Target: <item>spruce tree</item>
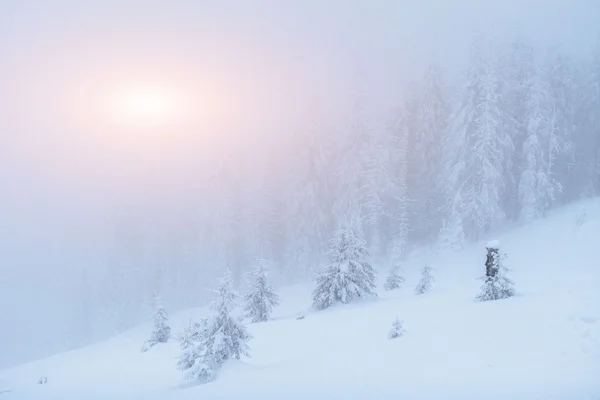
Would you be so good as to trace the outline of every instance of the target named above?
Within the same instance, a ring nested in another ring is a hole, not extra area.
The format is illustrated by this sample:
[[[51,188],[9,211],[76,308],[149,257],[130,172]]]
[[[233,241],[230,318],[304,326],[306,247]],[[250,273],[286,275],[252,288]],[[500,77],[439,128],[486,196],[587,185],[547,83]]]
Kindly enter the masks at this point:
[[[481,293],[477,296],[477,300],[484,301],[496,300],[511,297],[515,294],[514,286],[514,282],[506,276],[509,271],[504,264],[505,254],[500,252],[499,241],[493,241],[488,243],[486,247],[487,251],[486,265],[486,275],[480,278],[484,283],[481,288]]]
[[[522,148],[522,172],[519,182],[518,191],[521,208],[520,217],[525,223],[543,216],[554,203],[556,196],[562,189],[561,185],[557,182],[553,171],[555,154],[554,122],[555,118],[553,106],[550,101],[549,88],[539,75],[534,75],[531,79],[527,101],[525,105],[525,111],[527,111],[527,121],[524,142]]]
[[[474,43],[469,70],[457,107],[450,119],[449,128],[445,140],[445,171],[447,175],[443,180],[447,204],[445,205],[446,217],[450,217],[452,212],[460,212],[460,218],[464,233],[468,234],[471,239],[477,239],[480,234],[492,228],[505,216],[501,206],[505,187],[505,165],[514,150],[514,145],[509,135],[503,128],[498,78],[497,71],[492,62],[492,52],[477,39]],[[462,205],[458,208],[454,207],[456,197],[460,198]]]
[[[244,299],[246,303],[245,308],[245,317],[249,318],[253,322],[263,322],[268,320],[273,309],[280,304],[278,295],[275,293],[273,285],[269,284],[265,260],[259,260],[256,269],[251,273],[252,285],[251,291],[245,295]]]
[[[402,283],[404,282],[404,278],[401,273],[401,268],[399,263],[395,263],[392,267],[389,274],[386,279],[384,285],[384,289],[390,291],[388,290],[393,290],[399,288]]]
[[[403,336],[406,332],[403,326],[403,321],[400,321],[399,318],[396,318],[393,324],[391,329],[388,334],[388,338],[391,339],[397,338]]]
[[[366,259],[369,255],[362,237],[357,229],[353,227],[348,227],[337,230],[332,241],[330,250],[333,260],[317,278],[317,286],[313,292],[313,306],[318,309],[325,309],[338,302],[346,304],[358,298],[363,298],[369,296],[376,296],[375,289],[376,272]]]
[[[202,324],[206,322],[204,319],[201,324],[190,321],[189,326],[184,329],[183,333],[179,336],[179,340],[181,351],[177,361],[177,368],[182,371],[184,371],[192,368],[199,357],[198,350],[195,343],[198,339],[199,333],[201,330]]]
[[[171,336],[171,329],[168,324],[168,316],[165,310],[158,292],[155,291],[155,296],[154,298],[156,310],[153,319],[153,330],[151,333],[150,339],[146,342],[142,348],[143,353],[147,351],[158,343],[167,343]]]
[[[242,322],[230,315],[236,303],[237,295],[232,286],[231,274],[228,270],[225,277],[221,279],[218,289],[214,291],[218,297],[210,306],[214,314],[197,326],[194,332],[188,334],[186,340],[182,341],[182,352],[179,359],[178,366],[180,370],[187,371],[187,378],[197,380],[202,383],[206,383],[216,379],[217,373],[224,363],[232,359],[239,359],[243,356],[249,357],[249,347],[247,343],[251,338]]]
[[[421,278],[415,289],[416,294],[420,295],[430,290],[432,282],[435,280],[431,273],[432,269],[426,265],[422,270],[421,274]]]
[[[398,230],[392,242],[392,255],[393,261],[392,266],[384,284],[384,290],[392,290],[400,287],[400,285],[404,282],[404,278],[402,275],[401,263],[403,258],[404,250],[406,243],[406,237],[408,232],[408,228],[405,220],[400,219]]]

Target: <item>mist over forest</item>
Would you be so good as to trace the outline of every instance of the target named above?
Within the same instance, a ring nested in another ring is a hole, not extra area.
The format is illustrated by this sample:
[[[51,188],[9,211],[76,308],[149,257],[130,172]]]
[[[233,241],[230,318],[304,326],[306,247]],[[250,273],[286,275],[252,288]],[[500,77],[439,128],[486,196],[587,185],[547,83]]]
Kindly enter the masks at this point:
[[[462,1],[289,1],[174,2],[166,12],[159,1],[94,2],[32,0],[5,2],[0,7],[0,202],[0,309],[4,329],[0,329],[0,368],[102,340],[150,318],[156,289],[171,312],[206,304],[212,296],[206,289],[229,268],[236,285],[244,285],[244,275],[254,268],[258,259],[269,260],[274,280],[280,285],[312,280],[328,260],[327,246],[337,227],[351,221],[364,233],[375,268],[385,269],[415,249],[459,249],[505,227],[537,220],[556,207],[600,194],[600,2],[592,0]],[[118,126],[92,99],[113,81],[126,81],[138,76],[150,82],[158,76],[190,91],[193,98],[190,121],[149,128]]]

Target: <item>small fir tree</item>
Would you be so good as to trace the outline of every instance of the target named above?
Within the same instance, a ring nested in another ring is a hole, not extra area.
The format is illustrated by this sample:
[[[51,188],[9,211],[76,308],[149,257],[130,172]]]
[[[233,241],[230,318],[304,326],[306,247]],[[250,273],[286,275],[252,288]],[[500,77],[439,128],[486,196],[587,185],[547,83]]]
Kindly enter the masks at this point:
[[[263,322],[268,320],[274,308],[280,305],[279,298],[275,292],[273,286],[269,283],[265,260],[259,260],[257,267],[251,274],[252,286],[251,291],[245,295],[244,299],[246,303],[245,308],[245,317],[249,318],[253,322]]]
[[[395,263],[391,269],[389,275],[388,275],[384,284],[384,289],[390,291],[388,290],[393,290],[399,288],[404,281],[405,280],[401,273],[402,272],[399,263]]]
[[[406,332],[404,329],[403,325],[403,321],[399,320],[399,318],[396,318],[393,324],[391,329],[388,334],[388,338],[391,339],[402,337]]]
[[[171,329],[168,324],[168,316],[163,305],[160,297],[155,290],[155,296],[154,298],[156,310],[153,319],[154,326],[150,339],[146,342],[142,348],[143,353],[147,351],[158,343],[167,343],[171,336]]]
[[[216,379],[217,373],[224,363],[232,359],[239,359],[243,356],[250,357],[248,341],[252,338],[241,321],[232,317],[231,313],[236,304],[237,295],[232,286],[231,275],[228,271],[215,292],[218,298],[210,305],[214,314],[194,327],[193,331],[189,332],[181,342],[182,346],[182,352],[179,358],[178,365],[179,369],[187,372],[187,378],[196,380],[202,383],[206,383]]]
[[[363,298],[369,296],[376,296],[375,289],[376,272],[366,259],[369,254],[364,241],[358,230],[349,227],[337,230],[329,248],[333,260],[317,278],[317,286],[313,292],[313,306],[317,309],[325,309],[337,302],[348,303],[358,298]]]
[[[432,269],[426,265],[422,270],[421,274],[421,278],[418,284],[415,289],[416,294],[420,295],[430,290],[432,283],[435,279],[432,274]]]
[[[476,298],[480,301],[485,301],[496,300],[511,297],[515,294],[514,286],[514,282],[506,276],[510,270],[504,264],[506,254],[500,252],[500,246],[498,241],[493,241],[488,243],[486,247],[487,251],[486,265],[486,275],[480,278],[484,283],[481,288],[481,292]]]
[[[204,319],[202,324],[198,323],[194,323],[190,320],[189,324],[178,338],[179,340],[181,351],[177,361],[177,368],[183,371],[188,370],[194,366],[196,360],[199,356],[195,344],[198,340],[199,334],[203,325],[206,321]]]

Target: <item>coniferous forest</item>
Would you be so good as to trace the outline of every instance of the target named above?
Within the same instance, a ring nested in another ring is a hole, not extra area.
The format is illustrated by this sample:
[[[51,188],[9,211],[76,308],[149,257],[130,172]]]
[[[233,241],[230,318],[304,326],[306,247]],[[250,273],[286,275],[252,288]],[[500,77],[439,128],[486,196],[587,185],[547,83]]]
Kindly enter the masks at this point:
[[[320,126],[318,121],[306,130],[284,133],[268,156],[263,158],[260,173],[246,174],[243,157],[222,158],[200,184],[207,190],[197,204],[198,213],[171,231],[153,231],[151,223],[130,217],[114,220],[115,246],[109,250],[111,269],[127,278],[117,280],[109,273],[101,294],[119,305],[105,314],[116,322],[130,320],[158,285],[175,306],[190,306],[204,295],[198,285],[206,287],[228,267],[232,270],[235,285],[243,284],[243,276],[253,269],[257,259],[269,259],[281,283],[311,279],[329,263],[328,247],[335,230],[349,220],[358,220],[376,269],[391,268],[393,260],[404,257],[416,246],[431,246],[433,250],[460,249],[463,245],[484,238],[487,233],[508,224],[530,222],[547,214],[555,207],[600,194],[600,47],[591,59],[574,58],[555,49],[537,50],[523,38],[495,44],[477,35],[471,42],[466,68],[450,76],[443,63],[432,64],[400,92],[382,120],[369,118],[360,105],[368,94],[357,91],[351,114],[339,126]],[[125,269],[122,265],[137,265],[137,269]]]

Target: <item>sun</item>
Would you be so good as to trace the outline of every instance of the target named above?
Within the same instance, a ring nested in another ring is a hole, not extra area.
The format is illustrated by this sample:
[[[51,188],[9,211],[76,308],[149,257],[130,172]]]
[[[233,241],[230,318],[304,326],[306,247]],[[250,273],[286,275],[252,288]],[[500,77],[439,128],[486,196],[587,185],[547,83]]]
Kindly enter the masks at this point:
[[[116,90],[113,102],[113,108],[118,116],[120,121],[128,125],[145,126],[151,126],[181,123],[186,113],[187,105],[181,93],[165,87],[147,86],[140,86],[136,87],[129,87]]]

